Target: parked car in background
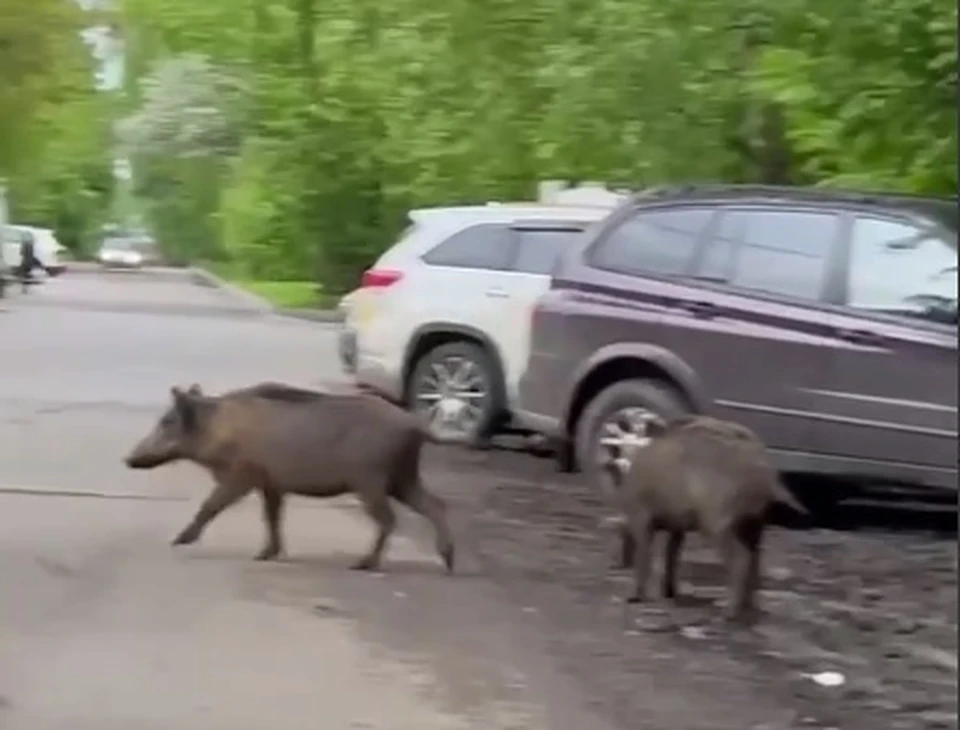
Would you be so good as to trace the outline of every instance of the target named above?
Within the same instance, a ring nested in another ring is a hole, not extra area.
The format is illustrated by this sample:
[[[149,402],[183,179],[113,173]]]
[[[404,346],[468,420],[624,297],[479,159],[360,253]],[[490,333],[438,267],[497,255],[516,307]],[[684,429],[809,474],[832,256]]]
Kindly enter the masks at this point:
[[[543,205],[530,203],[424,209],[410,212],[411,225],[363,276],[361,286],[342,302],[345,319],[339,339],[343,368],[354,375],[358,383],[428,415],[431,429],[438,438],[476,443],[510,421],[519,377],[527,361],[530,313],[534,303],[549,287],[549,274],[559,256],[590,226],[609,214],[610,206]]]
[[[706,412],[743,423],[761,434],[782,470],[957,489],[957,200],[809,189],[689,185],[637,195],[579,240],[554,273],[550,290],[539,300],[533,315],[530,360],[519,386],[519,420],[556,441],[565,468],[578,468],[599,479],[598,464],[627,442],[643,437],[643,410],[669,417],[691,412]]]
[[[145,265],[156,263],[158,258],[155,245],[151,239],[145,236],[122,235],[112,235],[105,238],[96,257],[104,268],[130,269],[138,269]]]
[[[5,260],[5,244],[4,246],[5,232],[4,227],[0,226],[0,298],[6,297],[7,287],[14,279],[14,274],[12,270],[7,264]]]
[[[15,231],[7,225],[0,225],[0,296],[5,295],[7,285],[15,280],[16,274],[8,260],[11,250],[8,244],[13,243],[17,243],[17,252],[19,261],[19,248],[20,236],[19,232]]]
[[[11,270],[16,270],[20,265],[21,258],[20,247],[24,237],[29,236],[33,238],[35,256],[48,276],[58,276],[66,270],[67,266],[66,256],[67,250],[57,239],[53,230],[39,227],[19,225],[8,225],[3,240],[3,260]]]

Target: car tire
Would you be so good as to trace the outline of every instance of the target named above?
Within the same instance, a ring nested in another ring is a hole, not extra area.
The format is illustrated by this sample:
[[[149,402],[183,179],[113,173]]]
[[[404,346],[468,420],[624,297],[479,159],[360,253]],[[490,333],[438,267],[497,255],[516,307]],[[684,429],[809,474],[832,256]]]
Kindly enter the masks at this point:
[[[430,375],[432,368],[447,361],[458,360],[471,363],[473,372],[477,373],[477,381],[481,384],[483,397],[468,402],[481,410],[468,429],[457,435],[434,428],[431,421],[431,434],[440,441],[479,447],[487,443],[504,406],[503,384],[488,352],[483,346],[467,341],[456,341],[434,347],[419,358],[412,371],[407,388],[407,407],[416,413],[422,410],[421,397],[424,393],[421,386]]]
[[[618,412],[630,408],[640,408],[651,412],[668,421],[690,413],[689,407],[676,389],[660,381],[649,379],[629,379],[616,382],[606,387],[589,401],[575,425],[573,450],[577,466],[591,484],[602,485],[603,481],[600,467],[595,456],[601,427]]]

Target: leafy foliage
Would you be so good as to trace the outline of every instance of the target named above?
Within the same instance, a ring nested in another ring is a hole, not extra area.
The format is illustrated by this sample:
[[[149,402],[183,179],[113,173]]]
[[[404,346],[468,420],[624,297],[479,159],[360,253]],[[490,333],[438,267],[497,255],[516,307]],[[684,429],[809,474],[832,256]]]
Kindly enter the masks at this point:
[[[108,207],[112,185],[109,154],[110,140],[111,98],[94,90],[93,58],[80,33],[89,20],[82,8],[71,0],[0,0],[0,175],[10,187],[11,211],[16,222],[55,226],[64,244],[78,250],[90,243]]]
[[[858,4],[821,0],[669,0],[527,0],[449,0],[445,3],[293,0],[121,0],[119,16],[129,51],[128,123],[139,192],[166,246],[181,256],[229,259],[251,274],[294,280],[313,275],[331,293],[354,285],[358,272],[392,240],[411,206],[530,197],[539,178],[594,179],[633,186],[682,179],[836,184],[956,193],[956,5],[950,0],[866,0]]]

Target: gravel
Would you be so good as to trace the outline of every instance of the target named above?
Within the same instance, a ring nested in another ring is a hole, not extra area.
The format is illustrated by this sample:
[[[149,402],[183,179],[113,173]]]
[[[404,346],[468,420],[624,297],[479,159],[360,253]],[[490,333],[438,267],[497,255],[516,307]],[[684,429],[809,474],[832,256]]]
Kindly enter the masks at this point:
[[[820,524],[769,529],[764,556],[763,616],[753,629],[731,629],[722,622],[716,601],[723,599],[725,575],[712,548],[696,538],[690,540],[681,564],[682,599],[674,607],[657,600],[640,608],[622,604],[630,576],[612,568],[614,536],[601,525],[608,514],[601,499],[575,476],[558,474],[550,460],[502,450],[471,452],[439,448],[429,454],[427,478],[449,501],[488,574],[521,606],[539,615],[559,666],[576,678],[593,705],[625,730],[680,730],[670,719],[684,715],[684,730],[812,728],[935,730],[957,727],[957,546],[955,505],[920,516],[897,509],[841,508],[829,529]],[[840,686],[824,686],[827,671],[843,675]]]

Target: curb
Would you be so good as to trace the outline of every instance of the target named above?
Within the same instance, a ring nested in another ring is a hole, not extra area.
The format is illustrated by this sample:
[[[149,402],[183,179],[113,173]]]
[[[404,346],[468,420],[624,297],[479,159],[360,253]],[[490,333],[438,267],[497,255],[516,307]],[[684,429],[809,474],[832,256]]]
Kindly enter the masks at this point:
[[[339,310],[291,309],[278,308],[265,299],[227,281],[207,270],[197,267],[190,267],[187,271],[189,278],[198,285],[221,289],[232,296],[245,302],[250,308],[262,313],[268,313],[284,317],[322,323],[341,323],[345,317],[344,313]]]
[[[289,318],[330,324],[343,322],[345,318],[344,312],[337,310],[292,309],[273,309],[274,313],[280,316]]]
[[[194,283],[201,286],[221,289],[236,298],[245,302],[250,308],[263,313],[270,313],[275,311],[273,306],[266,300],[222,279],[218,276],[204,269],[191,266],[187,271]]]

